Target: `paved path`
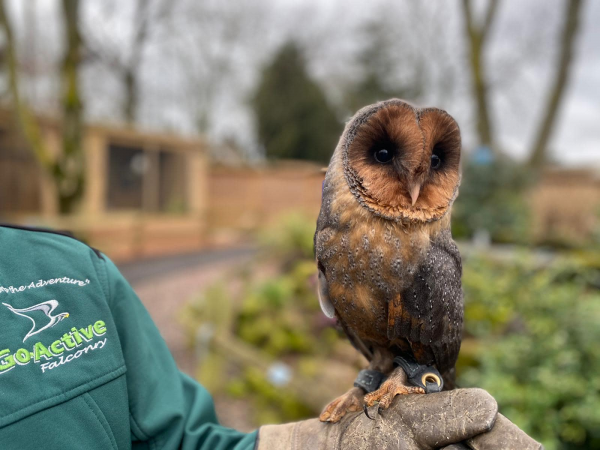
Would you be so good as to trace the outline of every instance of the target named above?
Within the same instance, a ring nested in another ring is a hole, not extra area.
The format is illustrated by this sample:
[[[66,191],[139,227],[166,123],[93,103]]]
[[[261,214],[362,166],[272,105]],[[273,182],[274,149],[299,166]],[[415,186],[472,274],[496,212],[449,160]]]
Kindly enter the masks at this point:
[[[164,276],[176,272],[180,272],[195,267],[207,266],[224,262],[234,262],[252,255],[257,251],[252,247],[239,247],[241,248],[221,249],[215,249],[180,255],[175,255],[157,258],[151,258],[120,264],[118,265],[120,270],[128,281],[133,285],[158,276]]]

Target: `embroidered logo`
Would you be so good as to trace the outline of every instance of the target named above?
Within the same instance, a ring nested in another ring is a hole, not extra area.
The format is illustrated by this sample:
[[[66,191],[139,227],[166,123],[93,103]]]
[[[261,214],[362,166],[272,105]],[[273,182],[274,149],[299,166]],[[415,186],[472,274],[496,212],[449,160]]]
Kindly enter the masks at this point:
[[[48,300],[48,301],[23,309],[17,309],[6,303],[3,303],[10,311],[20,316],[25,317],[32,321],[33,326],[22,341],[25,342],[28,338],[54,326],[64,319],[69,317],[69,312],[60,313],[56,315],[52,315],[53,311],[57,308],[59,304],[57,300]]]
[[[40,341],[36,342],[31,348],[20,348],[14,352],[7,348],[0,351],[0,375],[8,372],[19,366],[24,366],[30,363],[39,364],[43,374],[58,367],[71,363],[87,354],[104,348],[108,338],[96,339],[107,334],[107,328],[104,321],[99,320],[94,323],[81,328],[72,327],[70,332],[66,333],[61,337],[46,345]]]

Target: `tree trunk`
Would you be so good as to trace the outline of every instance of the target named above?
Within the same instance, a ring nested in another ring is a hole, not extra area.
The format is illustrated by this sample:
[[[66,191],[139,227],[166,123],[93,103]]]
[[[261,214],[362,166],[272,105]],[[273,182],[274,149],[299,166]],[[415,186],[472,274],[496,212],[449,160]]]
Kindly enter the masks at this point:
[[[76,203],[83,193],[85,168],[84,163],[84,153],[82,145],[83,125],[82,115],[83,107],[79,87],[79,69],[81,57],[81,37],[79,29],[79,0],[63,0],[62,5],[65,30],[66,48],[61,70],[62,82],[62,110],[63,114],[62,133],[63,153],[58,163],[58,167],[55,174],[58,179],[58,187],[60,195],[60,208],[62,214],[72,212]]]
[[[123,115],[125,120],[128,125],[134,125],[137,118],[137,112],[139,100],[139,90],[138,75],[142,60],[143,53],[148,36],[148,30],[150,18],[149,14],[150,0],[138,0],[136,16],[139,24],[132,43],[131,58],[127,65],[123,69],[123,81],[125,89],[125,96],[123,104]]]
[[[5,4],[5,0],[0,0],[0,25],[4,31],[5,39],[4,51],[5,55],[5,67],[8,75],[9,89],[13,101],[13,105],[22,132],[26,140],[39,163],[45,171],[52,172],[54,169],[54,162],[48,150],[45,145],[38,125],[26,102],[21,99],[19,88],[18,71],[18,65],[11,22],[6,12]]]
[[[26,100],[22,98],[19,86],[18,65],[13,32],[10,20],[6,12],[5,1],[0,0],[0,25],[5,35],[5,55],[9,86],[14,108],[21,130],[26,141],[41,167],[51,176],[57,187],[59,208],[61,213],[71,213],[83,192],[85,172],[82,143],[82,104],[79,93],[78,72],[80,59],[81,41],[78,26],[78,0],[63,0],[63,12],[65,20],[66,49],[61,71],[63,120],[62,127],[62,140],[63,146],[61,155],[53,155],[44,141],[40,127]]]
[[[567,0],[564,27],[560,43],[560,51],[557,63],[555,77],[548,94],[545,112],[536,135],[530,156],[529,162],[529,166],[537,171],[542,168],[547,161],[547,155],[548,143],[552,133],[557,115],[565,92],[565,88],[568,84],[570,72],[571,64],[573,58],[575,38],[579,27],[580,12],[582,8],[583,0]]]
[[[136,121],[136,114],[138,102],[137,93],[137,77],[134,71],[130,68],[125,68],[123,76],[123,81],[125,89],[125,96],[123,106],[123,114],[125,121],[128,125],[134,125]]]
[[[492,151],[496,151],[490,113],[488,98],[488,83],[483,59],[486,40],[495,18],[498,4],[498,0],[490,0],[485,16],[484,24],[480,25],[476,25],[473,15],[471,0],[463,0],[463,9],[465,29],[465,34],[469,44],[469,50],[470,56],[469,60],[471,75],[472,90],[476,105],[477,127],[477,131],[479,139],[479,144],[489,147]]]

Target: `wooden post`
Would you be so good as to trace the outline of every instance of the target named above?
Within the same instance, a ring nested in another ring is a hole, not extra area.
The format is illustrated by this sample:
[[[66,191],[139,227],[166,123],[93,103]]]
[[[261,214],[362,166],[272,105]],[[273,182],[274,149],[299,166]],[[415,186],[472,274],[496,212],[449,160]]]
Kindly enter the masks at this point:
[[[55,178],[50,175],[47,170],[41,170],[40,187],[40,192],[41,212],[43,217],[48,218],[55,218],[59,213],[58,190]],[[43,144],[50,158],[54,161],[59,158],[62,151],[62,144],[59,132],[55,127],[44,127],[42,130],[42,136]]]
[[[185,195],[186,207],[190,215],[196,219],[198,224],[198,233],[199,243],[202,243],[205,237],[207,225],[208,199],[208,163],[206,153],[203,149],[197,149],[193,148],[186,152],[185,157],[187,168],[186,179],[186,191]]]
[[[108,143],[105,136],[101,131],[88,128],[84,139],[84,149],[86,156],[86,188],[84,193],[83,208],[82,212],[87,215],[94,216],[100,215],[105,213],[107,209],[107,181],[109,176],[108,171]]]

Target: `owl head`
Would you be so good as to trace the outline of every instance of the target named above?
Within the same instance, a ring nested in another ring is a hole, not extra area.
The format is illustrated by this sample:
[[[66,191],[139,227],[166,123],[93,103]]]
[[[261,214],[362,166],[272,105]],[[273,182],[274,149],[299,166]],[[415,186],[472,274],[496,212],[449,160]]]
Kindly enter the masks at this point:
[[[341,159],[345,178],[350,190],[362,206],[380,217],[400,222],[429,222],[437,220],[444,216],[451,206],[457,194],[460,181],[460,164],[461,142],[459,127],[454,119],[443,110],[432,108],[419,109],[397,98],[362,108],[348,123],[336,152]]]

